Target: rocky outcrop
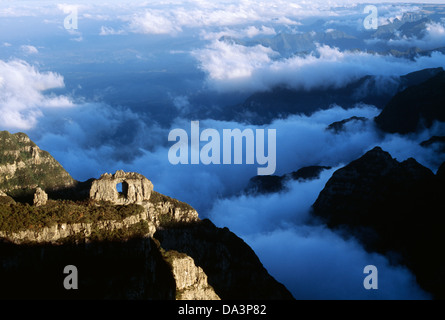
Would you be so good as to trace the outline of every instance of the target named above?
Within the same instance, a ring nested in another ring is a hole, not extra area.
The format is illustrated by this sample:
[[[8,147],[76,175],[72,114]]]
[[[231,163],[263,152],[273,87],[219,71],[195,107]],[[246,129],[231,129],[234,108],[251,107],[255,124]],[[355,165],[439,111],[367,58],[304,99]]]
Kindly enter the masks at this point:
[[[93,181],[90,191],[90,199],[98,201],[109,201],[115,204],[122,205],[133,203],[140,204],[149,201],[153,189],[153,185],[150,180],[149,180],[142,175],[137,173],[126,173],[121,170],[113,174],[104,174],[97,180]],[[118,184],[122,184],[122,192],[118,192],[116,187]]]
[[[12,233],[10,232],[0,231],[0,238],[4,238],[9,242],[17,244],[36,243],[46,243],[57,244],[70,237],[80,236],[88,242],[88,238],[95,232],[105,231],[110,232],[126,228],[133,226],[142,221],[148,222],[148,229],[147,236],[151,236],[156,232],[156,227],[149,218],[150,214],[148,210],[144,211],[144,212],[130,216],[121,220],[104,220],[93,223],[74,223],[70,224],[66,223],[59,223],[55,224],[50,227],[46,227],[36,230],[28,229]]]
[[[210,220],[206,219],[198,222],[175,227],[158,229],[154,236],[160,243],[161,247],[168,251],[172,250],[183,253],[192,258],[197,266],[202,267],[208,278],[208,282],[213,288],[216,293],[222,300],[231,299],[267,300],[272,299],[293,299],[291,293],[271,276],[263,266],[253,250],[240,238],[226,228],[217,228]]]
[[[171,266],[176,285],[176,299],[179,300],[221,300],[220,299],[212,287],[208,284],[207,277],[202,268],[196,266],[193,259],[185,254],[172,250],[164,255]]]
[[[435,174],[412,158],[402,162],[393,159],[390,154],[377,147],[361,157],[335,172],[326,184],[313,206],[313,214],[324,221],[328,226],[352,234],[362,242],[368,250],[386,254],[393,263],[400,263],[409,267],[416,276],[419,285],[439,298],[445,298],[445,277],[444,279],[445,259],[441,253],[445,248],[445,223],[443,195],[445,194],[445,184],[439,173]]]
[[[48,194],[43,190],[39,187],[38,187],[34,195],[33,204],[38,207],[46,204],[48,200]]]
[[[31,202],[36,188],[39,187],[43,188],[46,192],[73,187],[77,183],[54,158],[47,152],[41,149],[33,142],[29,138],[26,134],[22,133],[11,134],[6,131],[0,131],[0,190],[14,197],[28,197]]]

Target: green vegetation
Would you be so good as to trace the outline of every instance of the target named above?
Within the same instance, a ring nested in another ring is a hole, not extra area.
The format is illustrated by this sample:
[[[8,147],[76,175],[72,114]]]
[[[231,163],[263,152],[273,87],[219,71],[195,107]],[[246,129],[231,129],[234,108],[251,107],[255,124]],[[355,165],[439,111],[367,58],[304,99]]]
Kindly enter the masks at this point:
[[[194,211],[195,209],[186,203],[159,193],[155,191],[152,191],[149,201],[155,206],[155,210],[157,210],[157,214],[159,221],[161,227],[165,228],[169,228],[180,227],[191,223],[175,221],[172,212],[163,212],[156,207],[157,204],[161,204],[168,203],[172,204],[175,209],[179,209],[183,211]]]
[[[23,230],[38,230],[42,228],[64,223],[93,223],[104,220],[113,220],[120,221],[130,216],[142,213],[144,209],[139,205],[133,204],[126,206],[120,206],[105,202],[101,202],[99,206],[92,202],[87,201],[79,202],[64,200],[55,201],[50,199],[45,206],[37,207],[28,205],[30,204],[16,203],[5,199],[0,202],[0,231],[15,232]],[[7,197],[0,197],[1,198],[9,198]]]
[[[132,239],[141,238],[145,237],[148,232],[150,231],[148,222],[144,220],[140,220],[138,223],[125,227],[118,229],[113,230],[103,229],[97,229],[93,230],[91,235],[88,238],[88,242],[124,242],[128,241]],[[77,233],[73,235],[59,240],[58,243],[63,244],[85,243],[87,239],[83,233]]]
[[[26,134],[22,133],[11,134],[7,131],[0,131],[0,165],[9,164],[13,164],[18,158],[22,158],[24,160],[30,159],[32,156],[30,152],[25,152],[25,149],[32,147],[36,147],[36,144],[31,141]]]
[[[150,231],[149,226],[147,221],[141,220],[140,222],[123,228],[117,229],[112,231],[103,229],[93,231],[88,240],[95,242],[110,241],[128,241],[129,239],[138,238],[144,237]]]
[[[173,203],[174,207],[178,208],[182,210],[195,210],[193,207],[186,203],[159,193],[155,191],[152,191],[150,198],[150,202],[155,205],[158,203],[164,203],[168,202]]]

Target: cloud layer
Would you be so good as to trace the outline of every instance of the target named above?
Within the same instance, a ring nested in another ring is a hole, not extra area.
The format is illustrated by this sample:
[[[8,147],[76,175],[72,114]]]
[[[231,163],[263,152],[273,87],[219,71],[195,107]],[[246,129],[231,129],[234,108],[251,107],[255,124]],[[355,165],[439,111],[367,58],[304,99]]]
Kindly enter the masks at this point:
[[[319,179],[303,182],[288,182],[288,190],[281,193],[253,196],[240,196],[216,201],[210,215],[211,219],[218,225],[227,226],[246,241],[255,251],[271,275],[286,285],[296,299],[427,299],[431,297],[421,290],[416,283],[413,275],[405,267],[393,266],[381,255],[367,253],[354,239],[345,240],[322,225],[310,224],[310,207],[335,169],[323,171]],[[379,270],[379,290],[365,290],[363,286],[364,275],[363,270],[366,265],[375,265]]]
[[[431,57],[420,57],[413,61],[387,56],[362,52],[345,51],[324,45],[318,46],[315,52],[307,55],[280,59],[280,54],[260,45],[249,47],[229,42],[216,40],[203,49],[194,50],[193,54],[199,62],[202,70],[207,73],[209,86],[219,91],[250,91],[267,90],[275,86],[282,85],[293,88],[309,90],[314,88],[341,87],[359,78],[367,75],[388,76],[394,76],[406,74],[420,69],[440,66],[445,67],[445,55],[437,52],[433,53]]]
[[[0,60],[0,126],[6,128],[29,129],[35,126],[38,120],[42,115],[42,110],[46,108],[51,108],[70,107],[73,105],[68,97],[61,95],[46,95],[43,91],[64,87],[63,76],[52,72],[40,72],[34,67],[22,60],[14,60],[7,62]],[[26,50],[31,53],[35,53],[32,46],[26,46]]]

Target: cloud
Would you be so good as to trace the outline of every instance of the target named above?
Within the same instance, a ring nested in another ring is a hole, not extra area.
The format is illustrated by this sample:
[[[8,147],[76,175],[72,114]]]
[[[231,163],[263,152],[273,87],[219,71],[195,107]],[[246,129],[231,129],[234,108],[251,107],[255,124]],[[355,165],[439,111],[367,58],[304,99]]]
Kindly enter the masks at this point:
[[[231,29],[226,27],[222,30],[217,32],[214,32],[203,30],[200,35],[202,39],[207,40],[217,40],[222,37],[245,38],[252,38],[256,37],[260,35],[276,35],[276,31],[273,27],[269,27],[262,25],[261,27],[251,26],[245,28],[240,30]]]
[[[30,131],[31,138],[43,149],[48,150],[77,180],[85,180],[94,177],[98,177],[105,172],[113,172],[119,169],[138,172],[153,181],[156,190],[186,202],[195,207],[202,217],[206,217],[216,199],[225,198],[235,195],[246,187],[250,178],[257,174],[258,164],[250,165],[172,165],[168,160],[168,152],[173,143],[167,140],[170,130],[180,128],[190,132],[190,120],[179,118],[173,121],[170,127],[162,127],[149,118],[123,107],[117,108],[105,104],[87,103],[72,109],[44,109],[44,115],[39,120],[39,125]],[[222,135],[223,129],[275,129],[277,134],[277,170],[275,174],[280,175],[294,171],[304,166],[317,165],[337,166],[348,163],[376,145],[381,145],[400,161],[414,155],[423,164],[436,171],[441,159],[433,150],[420,147],[419,143],[429,138],[433,134],[439,134],[443,128],[438,128],[413,137],[400,137],[396,135],[381,136],[370,121],[360,125],[351,122],[346,126],[347,130],[338,134],[325,130],[330,123],[354,116],[372,118],[380,112],[377,108],[370,106],[360,106],[346,110],[338,106],[327,110],[317,112],[310,116],[291,116],[286,119],[275,120],[268,126],[254,126],[228,121],[208,120],[200,119],[200,131],[209,128],[215,129]],[[187,96],[174,97],[178,108],[189,108]]]
[[[29,129],[36,125],[37,121],[42,115],[42,109],[49,108],[71,107],[73,105],[68,97],[61,95],[52,95],[44,94],[45,90],[60,88],[64,87],[63,77],[58,74],[51,72],[40,72],[34,67],[22,60],[14,60],[7,62],[0,60],[0,125],[5,128],[22,129]]]
[[[51,152],[76,179],[83,180],[120,169],[139,172],[153,181],[155,190],[191,204],[197,209],[201,218],[209,217],[220,227],[226,226],[240,236],[255,250],[262,262],[271,274],[290,289],[296,298],[309,299],[420,299],[430,297],[418,288],[411,273],[404,268],[393,266],[382,256],[368,253],[353,239],[345,240],[321,225],[309,224],[310,216],[309,209],[335,169],[357,158],[376,145],[380,145],[400,161],[412,156],[432,164],[437,156],[434,151],[420,147],[418,143],[432,134],[445,131],[443,124],[417,135],[408,136],[390,135],[381,136],[370,121],[360,125],[352,122],[346,125],[346,131],[336,134],[325,129],[329,124],[355,115],[371,119],[380,112],[375,107],[362,105],[346,110],[338,106],[306,116],[297,115],[274,121],[268,126],[250,126],[230,121],[200,120],[201,131],[207,128],[214,128],[220,132],[224,129],[269,128],[277,130],[277,174],[284,174],[308,165],[331,165],[333,169],[324,171],[319,179],[303,182],[289,182],[287,191],[275,194],[254,196],[237,195],[247,184],[250,178],[256,174],[256,166],[236,165],[171,165],[168,160],[169,144],[166,137],[172,128],[182,128],[189,131],[190,120],[177,118],[169,128],[158,126],[142,115],[123,107],[118,108],[103,104],[86,103],[70,109],[44,109],[38,125],[30,131],[32,139],[42,148]],[[369,264],[377,265],[379,272],[380,289],[376,291],[363,290],[363,267]],[[179,96],[174,99],[178,108],[188,107],[188,97]]]
[[[347,241],[322,226],[299,226],[288,229],[278,229],[268,233],[244,236],[244,240],[253,248],[266,268],[273,277],[286,285],[296,299],[325,299],[380,300],[431,299],[430,295],[419,288],[413,274],[404,267],[391,265],[385,257],[377,254],[369,254],[353,239]],[[366,275],[362,271],[366,265],[375,265],[378,270],[378,290],[364,290],[363,282]]]
[[[367,253],[354,239],[345,240],[324,226],[311,223],[310,207],[336,168],[322,172],[320,178],[310,181],[291,181],[287,183],[288,190],[284,192],[264,195],[245,195],[217,200],[210,213],[211,220],[218,226],[226,226],[247,242],[257,254],[269,273],[288,288],[296,299],[427,299],[431,297],[421,290],[416,283],[414,277],[406,268],[390,265],[386,258],[380,255]],[[367,291],[363,286],[364,275],[363,270],[366,265],[375,265],[379,272],[379,290]]]
[[[19,48],[21,49],[23,53],[28,54],[37,54],[39,52],[37,48],[31,45],[23,45]]]
[[[176,34],[182,30],[181,24],[175,23],[172,17],[163,15],[160,11],[156,10],[148,10],[142,14],[137,14],[132,17],[129,23],[130,30],[136,33],[151,34]]]
[[[123,30],[116,30],[110,27],[102,26],[101,25],[101,29],[99,35],[103,36],[110,35],[120,35],[125,34],[125,31]]]
[[[249,80],[252,76],[255,70],[267,67],[271,62],[271,56],[277,54],[272,49],[259,45],[252,47],[248,47],[223,41],[215,41],[204,49],[195,51],[193,54],[201,63],[201,68],[209,73],[210,79],[215,81],[228,82],[232,85],[236,86],[237,82]]]
[[[413,61],[393,57],[354,51],[342,51],[337,48],[324,45],[319,45],[315,51],[305,56],[296,56],[289,58],[280,58],[279,53],[260,45],[250,47],[225,41],[216,41],[209,44],[206,48],[193,51],[192,54],[198,61],[202,70],[207,73],[209,87],[219,91],[256,91],[267,90],[275,86],[282,85],[289,87],[309,90],[314,88],[341,87],[366,75],[389,76],[403,75],[423,68],[445,66],[445,55],[435,52],[429,57],[420,57]]]
[[[417,47],[424,50],[430,50],[442,47],[445,47],[445,26],[441,23],[437,23],[433,22],[427,24],[422,38],[412,37],[409,38],[405,36],[399,39],[390,39],[387,44],[393,46],[408,47]]]

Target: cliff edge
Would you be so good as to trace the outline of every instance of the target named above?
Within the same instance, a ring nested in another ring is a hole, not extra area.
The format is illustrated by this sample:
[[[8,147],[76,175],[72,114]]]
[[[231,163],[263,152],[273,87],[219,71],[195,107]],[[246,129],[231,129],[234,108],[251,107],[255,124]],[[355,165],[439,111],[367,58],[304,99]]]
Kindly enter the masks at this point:
[[[243,241],[225,228],[218,228],[209,221],[200,219],[196,210],[187,204],[154,191],[153,183],[141,174],[121,171],[111,174],[106,173],[99,178],[82,183],[75,181],[49,153],[41,150],[23,133],[12,135],[4,131],[0,135],[0,284],[0,298],[7,299],[53,299],[186,299],[210,300],[217,299],[294,299],[289,291],[269,275],[251,248]],[[66,265],[74,265],[79,271],[78,290],[66,290],[63,285],[63,270]],[[33,204],[22,199],[33,195]],[[115,187],[122,183],[122,191]]]

